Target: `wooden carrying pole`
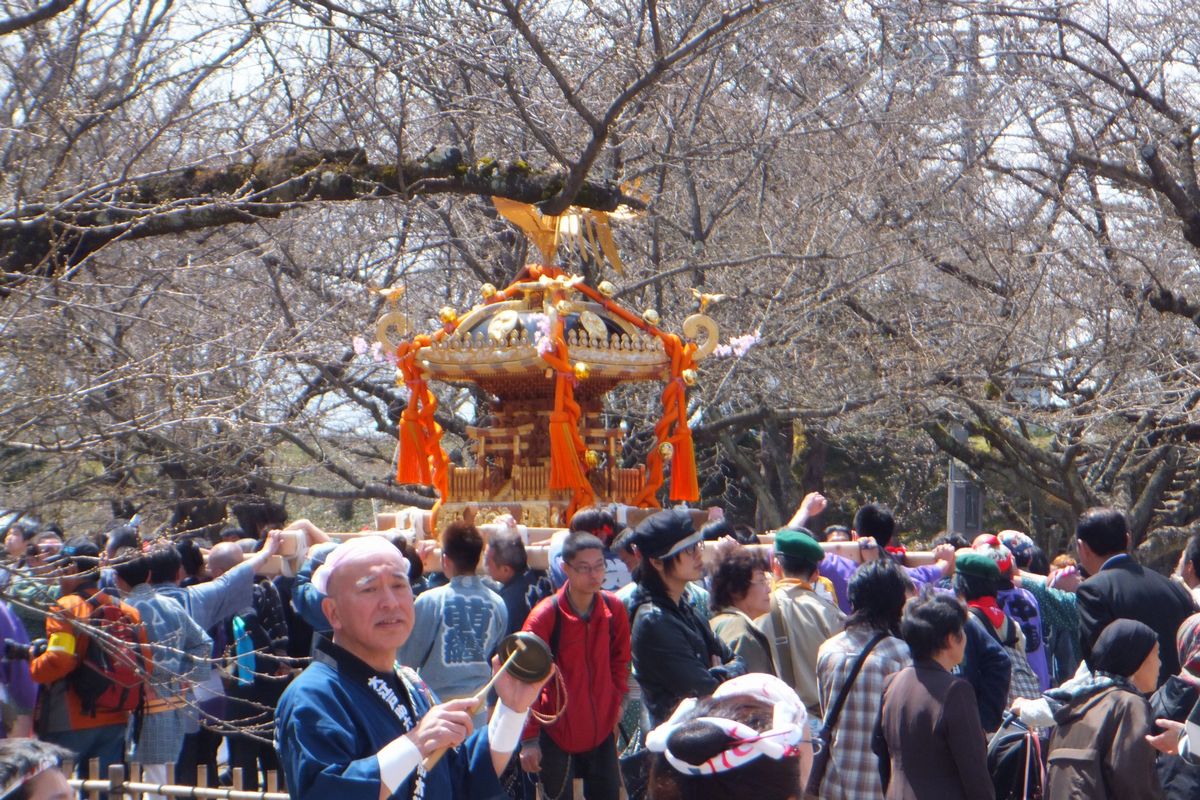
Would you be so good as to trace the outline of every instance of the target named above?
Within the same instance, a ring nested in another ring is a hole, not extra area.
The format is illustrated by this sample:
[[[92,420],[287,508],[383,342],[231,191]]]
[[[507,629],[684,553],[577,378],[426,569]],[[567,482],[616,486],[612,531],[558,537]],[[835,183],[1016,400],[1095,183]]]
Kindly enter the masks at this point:
[[[286,558],[292,561],[291,569],[293,574],[303,565],[295,562],[299,552],[298,531],[286,531],[279,555],[273,556],[263,568],[262,574],[275,575],[283,573],[282,563]],[[549,539],[559,529],[534,529],[539,539],[526,546],[527,562],[530,568],[537,570],[549,570]],[[838,554],[857,562],[863,561],[863,552],[857,541],[822,543],[822,548],[828,553]],[[759,544],[746,546],[769,560],[773,552],[774,532],[758,536]],[[424,572],[441,571],[442,566],[440,547],[434,547],[423,557]],[[906,553],[905,562],[907,566],[920,566],[934,563],[933,553],[928,551]],[[358,531],[329,533],[333,541],[343,541],[364,535],[393,533],[395,531]],[[710,542],[704,557],[707,564],[715,559],[715,550]],[[497,526],[485,525],[480,528],[486,538],[491,528]]]

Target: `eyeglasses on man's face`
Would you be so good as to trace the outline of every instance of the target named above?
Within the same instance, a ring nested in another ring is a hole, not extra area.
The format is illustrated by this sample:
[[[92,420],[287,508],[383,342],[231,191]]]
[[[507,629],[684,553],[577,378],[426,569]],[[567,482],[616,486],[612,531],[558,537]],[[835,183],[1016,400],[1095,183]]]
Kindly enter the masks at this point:
[[[566,566],[575,572],[586,575],[604,574],[606,570],[606,563],[603,561],[591,564],[578,561],[574,563],[564,562]]]

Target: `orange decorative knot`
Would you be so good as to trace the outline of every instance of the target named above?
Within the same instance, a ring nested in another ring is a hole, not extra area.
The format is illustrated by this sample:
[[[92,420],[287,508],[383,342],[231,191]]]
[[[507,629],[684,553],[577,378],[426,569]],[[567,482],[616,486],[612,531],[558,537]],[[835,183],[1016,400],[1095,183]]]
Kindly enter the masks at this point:
[[[647,459],[648,476],[642,492],[634,504],[645,507],[657,506],[656,494],[664,479],[664,460],[671,459],[672,469],[669,497],[674,502],[684,501],[694,502],[700,499],[692,438],[687,421],[686,384],[682,374],[687,370],[694,370],[696,345],[683,343],[677,335],[660,333],[665,348],[671,359],[671,378],[665,386],[661,396],[663,415],[655,427],[656,438],[661,446],[651,451]]]
[[[399,426],[400,450],[398,460],[396,481],[402,484],[413,483],[433,486],[443,499],[447,496],[449,485],[449,463],[441,444],[442,429],[435,419],[438,403],[435,395],[429,389],[417,360],[420,350],[441,339],[455,327],[448,323],[449,330],[440,331],[432,335],[417,335],[412,341],[403,343],[396,349],[397,367],[409,392],[409,400],[400,417]]]
[[[555,405],[550,417],[550,465],[549,488],[572,491],[572,500],[567,510],[568,519],[577,509],[593,504],[594,492],[587,478],[585,469],[587,448],[579,432],[579,421],[583,410],[574,399],[573,384],[576,378],[576,371],[571,365],[565,335],[565,321],[560,315],[553,318],[551,330],[552,347],[543,352],[542,358],[555,373]]]

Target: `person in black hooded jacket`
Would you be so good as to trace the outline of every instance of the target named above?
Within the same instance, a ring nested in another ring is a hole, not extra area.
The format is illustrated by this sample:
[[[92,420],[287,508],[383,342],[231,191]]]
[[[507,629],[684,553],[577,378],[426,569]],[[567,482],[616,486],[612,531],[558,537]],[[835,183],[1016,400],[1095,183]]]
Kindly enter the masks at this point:
[[[643,557],[636,578],[639,585],[628,602],[631,625],[631,644],[633,663],[652,727],[668,718],[682,698],[709,695],[721,683],[746,672],[744,661],[732,652],[686,602],[680,602],[687,582],[702,577],[702,535],[695,530],[686,511],[671,510],[657,513],[642,521],[634,531],[634,544]]]

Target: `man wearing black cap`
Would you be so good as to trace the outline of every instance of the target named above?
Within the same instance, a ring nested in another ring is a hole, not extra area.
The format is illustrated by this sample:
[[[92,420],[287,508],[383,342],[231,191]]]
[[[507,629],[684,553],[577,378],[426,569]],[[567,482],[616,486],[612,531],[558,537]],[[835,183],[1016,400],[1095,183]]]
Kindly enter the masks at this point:
[[[101,777],[107,774],[108,766],[121,761],[124,754],[125,732],[130,710],[84,709],[85,704],[72,679],[72,673],[81,668],[86,648],[96,645],[86,633],[89,618],[98,606],[115,605],[136,629],[147,661],[146,636],[139,613],[133,608],[101,591],[98,586],[100,551],[95,544],[85,538],[76,538],[67,542],[56,557],[62,594],[46,618],[47,650],[30,662],[33,680],[44,686],[35,723],[40,737],[75,752],[77,765],[86,765],[91,758],[99,758]]]
[[[689,514],[681,509],[657,513],[643,520],[634,531],[634,545],[642,556],[637,578],[638,585],[628,602],[632,625],[632,653],[634,666],[651,723],[655,726],[668,718],[680,700],[686,697],[708,695],[722,682],[745,672],[744,662],[728,648],[681,598],[689,581],[698,580],[702,574],[702,534],[695,531]]]

